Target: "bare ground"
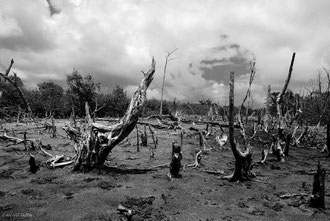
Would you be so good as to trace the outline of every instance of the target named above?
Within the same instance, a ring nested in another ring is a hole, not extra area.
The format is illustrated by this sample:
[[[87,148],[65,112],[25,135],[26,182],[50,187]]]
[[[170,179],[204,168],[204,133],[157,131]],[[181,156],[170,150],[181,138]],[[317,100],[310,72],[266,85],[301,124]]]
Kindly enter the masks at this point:
[[[155,152],[155,160],[149,160],[149,147],[140,147],[140,152],[136,152],[136,136],[134,131],[129,137],[130,145],[125,142],[117,146],[109,156],[108,167],[102,171],[96,170],[81,172],[72,172],[70,166],[62,168],[50,169],[42,165],[35,175],[30,172],[28,162],[29,158],[28,151],[24,151],[23,145],[17,145],[7,146],[7,143],[0,143],[0,220],[127,220],[124,216],[117,213],[117,207],[121,204],[134,210],[133,220],[314,220],[329,220],[330,214],[329,204],[330,198],[329,176],[326,176],[326,209],[316,209],[308,207],[308,199],[312,190],[313,174],[316,170],[318,160],[328,172],[330,168],[330,159],[326,157],[316,149],[309,147],[291,148],[290,154],[285,163],[277,162],[275,156],[270,155],[264,165],[256,163],[253,169],[257,177],[251,181],[232,183],[218,176],[204,172],[203,170],[215,170],[230,174],[234,167],[234,158],[230,149],[222,149],[215,143],[213,135],[207,140],[207,144],[214,149],[202,157],[203,167],[197,168],[185,167],[181,173],[183,178],[176,178],[172,183],[167,177],[169,167],[160,167],[155,170],[145,172],[131,169],[143,169],[169,163],[171,155],[171,140],[180,140],[179,135],[170,130],[156,130],[159,138],[159,144]],[[31,130],[27,138],[40,138],[43,144],[50,144],[52,148],[51,153],[73,156],[74,152],[70,141],[63,137],[52,138],[46,133],[39,135]],[[183,154],[182,164],[193,164],[195,154],[199,148],[198,137],[184,137]],[[254,158],[256,162],[260,159],[262,146],[256,145],[254,149]],[[39,163],[45,162],[47,158],[38,151],[32,151]],[[6,124],[5,127],[17,130],[32,126],[24,125]],[[286,194],[303,194],[300,196],[283,198],[279,196]],[[65,136],[64,132],[58,128],[58,134]],[[149,136],[148,141],[150,146],[152,140]],[[63,121],[59,121],[57,125],[63,125]]]

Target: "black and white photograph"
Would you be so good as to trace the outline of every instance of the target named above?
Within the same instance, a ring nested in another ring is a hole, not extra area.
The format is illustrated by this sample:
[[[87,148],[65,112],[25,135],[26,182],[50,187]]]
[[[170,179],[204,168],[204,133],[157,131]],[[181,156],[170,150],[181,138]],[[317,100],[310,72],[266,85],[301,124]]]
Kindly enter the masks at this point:
[[[326,0],[161,0],[0,0],[0,220],[82,221],[189,221],[330,220],[330,72],[330,1]]]

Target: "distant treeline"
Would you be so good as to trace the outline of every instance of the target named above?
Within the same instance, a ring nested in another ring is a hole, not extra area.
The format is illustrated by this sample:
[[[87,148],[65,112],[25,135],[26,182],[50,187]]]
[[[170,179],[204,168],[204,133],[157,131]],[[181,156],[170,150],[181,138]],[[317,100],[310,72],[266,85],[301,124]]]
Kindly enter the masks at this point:
[[[124,115],[130,101],[125,90],[117,84],[110,94],[102,92],[100,83],[96,83],[92,75],[83,76],[76,69],[72,73],[66,76],[67,90],[53,81],[49,81],[38,84],[36,89],[30,90],[26,88],[23,81],[15,75],[10,77],[23,91],[35,117],[44,117],[52,115],[56,118],[69,118],[74,109],[76,116],[81,117],[85,117],[85,102],[89,103],[92,112],[96,111],[96,117],[120,117]],[[326,122],[329,118],[330,112],[329,92],[314,91],[306,96],[295,94],[288,89],[284,97],[284,112],[294,116],[298,111],[302,111],[298,119],[300,124],[306,124],[310,125],[318,123],[320,119],[322,124]],[[196,103],[180,102],[175,100],[163,102],[163,114],[174,114],[178,112],[182,115],[216,115],[225,119],[227,114],[228,107],[218,106],[209,99],[194,102]],[[23,104],[16,89],[4,79],[0,77],[0,119],[15,118]],[[149,99],[146,102],[142,115],[145,116],[159,114],[160,101],[156,99]],[[270,112],[271,116],[276,117],[276,99],[278,92],[271,93]],[[249,107],[248,113],[245,109],[242,113],[247,113],[250,115],[255,111],[255,116],[264,114],[264,108],[253,110],[253,107]]]

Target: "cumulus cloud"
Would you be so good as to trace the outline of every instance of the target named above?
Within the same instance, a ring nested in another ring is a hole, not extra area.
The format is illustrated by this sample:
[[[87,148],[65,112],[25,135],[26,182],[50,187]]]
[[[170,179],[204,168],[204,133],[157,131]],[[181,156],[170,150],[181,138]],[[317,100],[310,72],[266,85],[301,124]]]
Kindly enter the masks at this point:
[[[228,96],[228,73],[235,70],[237,81],[237,97],[242,97],[247,87],[247,80],[239,77],[248,74],[250,60],[254,53],[257,63],[257,75],[252,90],[253,99],[261,103],[266,93],[268,84],[273,84],[273,90],[279,90],[286,77],[292,53],[297,52],[296,60],[290,88],[298,91],[303,82],[315,77],[319,68],[330,67],[330,43],[327,38],[330,33],[330,15],[327,10],[330,6],[330,1],[286,0],[267,2],[260,0],[247,1],[207,0],[167,0],[161,1],[139,0],[124,1],[118,0],[48,0],[24,1],[0,0],[0,64],[1,68],[6,67],[12,57],[16,61],[13,70],[21,76],[28,86],[32,87],[48,78],[64,82],[66,74],[71,73],[74,67],[84,74],[91,73],[105,87],[110,88],[116,84],[120,84],[129,91],[139,84],[142,77],[140,70],[147,70],[154,55],[157,63],[155,79],[150,88],[148,97],[159,98],[166,50],[178,49],[173,55],[176,59],[168,64],[164,94],[165,98],[192,101],[209,98],[224,105]]]

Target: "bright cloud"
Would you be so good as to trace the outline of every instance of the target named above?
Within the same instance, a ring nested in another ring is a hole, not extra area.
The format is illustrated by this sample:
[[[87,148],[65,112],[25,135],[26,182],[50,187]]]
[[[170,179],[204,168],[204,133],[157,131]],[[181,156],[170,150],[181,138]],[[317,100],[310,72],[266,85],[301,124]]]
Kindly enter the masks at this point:
[[[279,90],[285,79],[293,51],[297,53],[290,89],[299,90],[303,82],[315,77],[319,69],[330,66],[330,13],[330,2],[325,0],[316,1],[300,0],[284,1],[286,0],[270,1],[254,0],[250,1],[236,0],[231,1],[225,0],[166,0],[162,1],[140,0],[123,1],[119,0],[38,0],[34,1],[18,0],[0,0],[0,68],[4,70],[12,57],[15,61],[14,69],[30,87],[48,79],[65,82],[65,74],[71,73],[74,67],[84,74],[91,73],[107,88],[119,84],[126,88],[130,94],[142,78],[141,70],[147,70],[154,55],[157,63],[155,79],[151,86],[148,97],[160,97],[161,84],[166,52],[178,48],[173,57],[177,58],[168,64],[164,94],[165,98],[192,101],[209,98],[216,102],[225,103],[228,98],[228,73],[235,70],[237,82],[236,93],[239,101],[247,89],[247,79],[239,76],[247,74],[252,54],[257,58],[257,75],[252,90],[253,97],[256,103],[262,103],[269,83],[274,90]]]

